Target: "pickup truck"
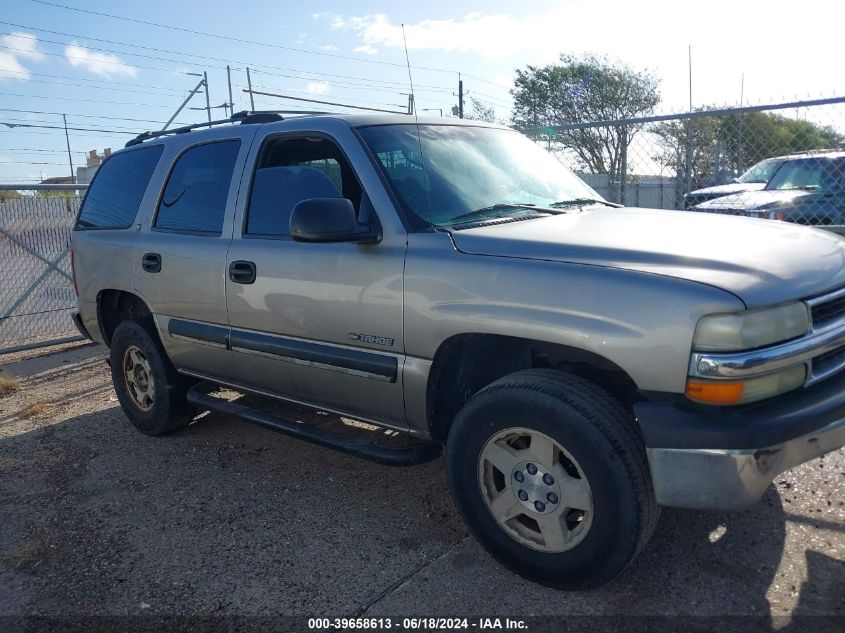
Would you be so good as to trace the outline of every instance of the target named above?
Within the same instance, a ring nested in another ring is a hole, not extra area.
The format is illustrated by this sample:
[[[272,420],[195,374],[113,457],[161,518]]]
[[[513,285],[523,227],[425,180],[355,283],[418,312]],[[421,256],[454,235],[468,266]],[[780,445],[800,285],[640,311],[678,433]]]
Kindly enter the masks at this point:
[[[82,333],[109,347],[114,388],[127,418],[145,435],[165,435],[191,423],[200,410],[212,410],[387,465],[411,465],[443,457],[454,502],[470,530],[497,560],[528,579],[563,589],[595,588],[618,575],[649,541],[662,506],[729,510],[754,504],[778,473],[845,445],[845,240],[821,230],[758,219],[628,208],[606,202],[546,151],[516,131],[476,122],[379,115],[288,116],[244,112],[224,121],[141,135],[104,161],[87,193],[72,238],[72,262],[79,309],[74,318]],[[398,445],[300,424],[258,406],[223,397],[220,386],[251,396],[243,401],[290,400],[401,433]]]

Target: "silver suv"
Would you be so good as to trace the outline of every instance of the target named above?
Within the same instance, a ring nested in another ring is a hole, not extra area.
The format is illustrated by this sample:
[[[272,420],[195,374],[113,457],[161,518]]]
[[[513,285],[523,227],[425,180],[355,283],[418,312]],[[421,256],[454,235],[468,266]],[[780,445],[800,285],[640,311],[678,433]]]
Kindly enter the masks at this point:
[[[607,203],[545,151],[515,131],[477,123],[389,116],[312,116],[284,119],[273,113],[243,113],[220,125],[141,135],[102,164],[82,206],[72,243],[80,330],[109,347],[114,387],[126,415],[143,434],[164,435],[190,423],[198,410],[215,410],[380,463],[407,466],[444,455],[454,502],[473,533],[505,566],[535,581],[566,589],[596,587],[617,575],[645,546],[656,524],[659,506],[714,509],[740,508],[755,502],[779,472],[845,445],[845,240],[817,230],[761,220],[627,208]],[[284,420],[264,407],[224,398],[218,387],[301,403],[401,432],[408,439],[391,445]]]

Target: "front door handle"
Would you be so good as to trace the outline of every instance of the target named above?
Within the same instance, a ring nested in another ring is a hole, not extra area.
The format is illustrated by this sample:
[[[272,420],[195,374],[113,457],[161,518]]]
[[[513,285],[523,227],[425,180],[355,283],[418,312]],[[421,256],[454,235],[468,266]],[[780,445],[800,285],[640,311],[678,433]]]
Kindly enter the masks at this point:
[[[256,276],[256,266],[254,262],[241,260],[237,260],[232,262],[229,266],[228,272],[230,281],[241,284],[251,284],[255,282]]]
[[[162,265],[161,255],[157,253],[145,253],[142,258],[142,267],[144,271],[151,273],[157,273],[161,271],[161,263]]]

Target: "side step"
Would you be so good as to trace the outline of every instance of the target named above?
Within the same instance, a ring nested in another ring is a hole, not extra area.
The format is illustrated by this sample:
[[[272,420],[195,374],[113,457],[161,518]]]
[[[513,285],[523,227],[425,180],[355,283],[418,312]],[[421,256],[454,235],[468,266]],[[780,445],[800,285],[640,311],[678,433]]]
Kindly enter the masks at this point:
[[[226,415],[230,415],[309,442],[381,464],[391,466],[401,466],[418,465],[435,459],[441,454],[441,446],[436,443],[424,443],[401,448],[391,448],[380,446],[366,440],[352,439],[305,424],[286,420],[260,410],[209,395],[207,391],[215,387],[207,383],[200,383],[191,387],[187,394],[188,402],[198,407]]]

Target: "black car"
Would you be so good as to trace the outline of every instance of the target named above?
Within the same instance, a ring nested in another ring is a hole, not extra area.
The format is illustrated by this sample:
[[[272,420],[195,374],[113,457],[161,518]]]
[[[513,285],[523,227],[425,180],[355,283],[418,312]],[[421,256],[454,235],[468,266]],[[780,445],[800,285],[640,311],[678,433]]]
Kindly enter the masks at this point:
[[[714,199],[695,206],[693,210],[700,211],[781,220],[810,225],[845,225],[845,151],[814,154],[784,161],[763,190],[738,193]]]

